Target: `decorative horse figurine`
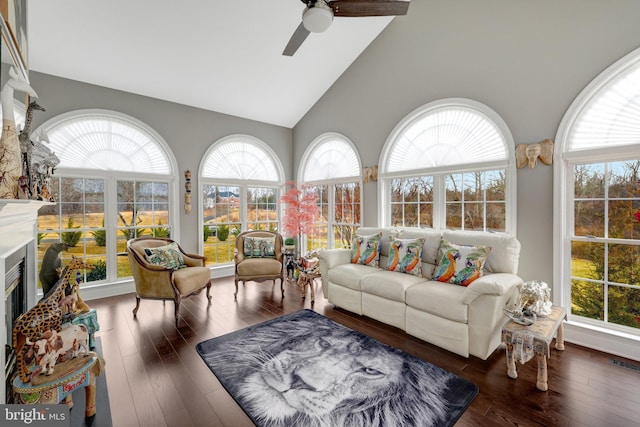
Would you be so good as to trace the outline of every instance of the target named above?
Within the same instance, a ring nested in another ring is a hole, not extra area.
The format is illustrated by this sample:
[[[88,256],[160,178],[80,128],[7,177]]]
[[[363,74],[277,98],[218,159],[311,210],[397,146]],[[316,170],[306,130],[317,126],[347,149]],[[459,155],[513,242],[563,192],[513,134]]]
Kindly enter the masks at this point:
[[[12,336],[12,345],[16,351],[18,372],[21,380],[25,383],[30,381],[31,374],[28,368],[27,360],[33,357],[31,346],[25,346],[27,339],[32,342],[37,341],[47,330],[62,331],[63,312],[59,303],[65,296],[67,288],[73,286],[70,280],[72,273],[79,269],[94,269],[93,265],[87,263],[81,258],[72,257],[71,261],[64,268],[60,278],[49,294],[42,299],[32,308],[18,317],[13,327]]]

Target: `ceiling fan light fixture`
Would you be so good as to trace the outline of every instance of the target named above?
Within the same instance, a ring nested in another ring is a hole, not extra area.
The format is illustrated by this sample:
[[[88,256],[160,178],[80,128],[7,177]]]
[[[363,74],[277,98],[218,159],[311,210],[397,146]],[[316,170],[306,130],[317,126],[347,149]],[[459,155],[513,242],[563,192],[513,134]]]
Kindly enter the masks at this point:
[[[326,5],[326,3],[322,1],[316,2],[314,7],[309,7],[304,10],[302,20],[304,27],[310,32],[320,33],[326,31],[332,23],[333,17],[333,12],[330,7]]]

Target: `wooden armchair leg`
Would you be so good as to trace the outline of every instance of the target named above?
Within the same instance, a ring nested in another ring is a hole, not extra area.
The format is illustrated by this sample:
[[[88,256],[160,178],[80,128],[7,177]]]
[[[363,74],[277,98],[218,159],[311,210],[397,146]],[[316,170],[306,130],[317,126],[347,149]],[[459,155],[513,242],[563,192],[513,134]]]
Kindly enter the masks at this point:
[[[234,301],[235,300],[237,300],[238,286],[238,281],[236,278],[235,283]]]
[[[137,314],[139,307],[140,303],[140,299],[137,295],[136,297],[136,305],[134,309],[133,308],[133,313],[134,319],[137,315]]]
[[[178,316],[180,304],[180,298],[178,297],[177,296],[174,300],[175,309],[174,310],[175,314],[174,312],[176,327],[178,324]]]
[[[206,296],[209,301],[211,300],[210,290],[211,288],[211,282],[210,280],[206,286]]]

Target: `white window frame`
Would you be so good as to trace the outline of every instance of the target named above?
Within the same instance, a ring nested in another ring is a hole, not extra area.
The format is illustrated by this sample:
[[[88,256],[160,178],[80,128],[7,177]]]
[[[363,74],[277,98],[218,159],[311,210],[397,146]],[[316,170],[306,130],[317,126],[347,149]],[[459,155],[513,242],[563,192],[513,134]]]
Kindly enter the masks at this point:
[[[353,223],[355,228],[362,226],[363,216],[364,192],[362,176],[362,164],[360,155],[354,143],[343,134],[335,132],[326,132],[315,138],[307,148],[304,153],[299,164],[297,182],[306,184],[312,186],[327,186],[328,190],[328,207],[329,217],[327,221],[327,239],[328,249],[334,249],[335,238],[334,227],[338,225],[335,217],[336,199],[335,184],[342,184],[355,183],[360,186],[360,210],[359,214],[361,223],[357,224]],[[358,170],[359,174],[355,176],[342,177],[311,181],[304,181],[304,171],[309,162],[312,161],[312,156],[316,148],[324,143],[334,139],[339,139],[346,143],[352,149],[358,163]],[[306,239],[303,239],[302,247],[306,247]]]
[[[561,122],[555,139],[554,166],[554,195],[553,250],[554,254],[553,273],[554,280],[552,296],[554,304],[569,307],[571,303],[571,239],[574,230],[573,213],[573,168],[575,164],[590,163],[603,163],[638,158],[640,144],[616,146],[595,149],[567,151],[570,138],[575,125],[590,103],[598,94],[632,66],[636,66],[640,61],[640,49],[636,49],[611,65],[589,83],[570,105]],[[569,314],[566,330],[568,340],[582,345],[638,360],[637,351],[640,342],[640,334],[629,333],[610,323],[606,327],[597,322]]]
[[[463,98],[449,98],[432,102],[417,108],[402,119],[388,136],[380,156],[378,210],[381,226],[391,226],[391,182],[394,178],[413,177],[425,175],[433,176],[434,193],[433,208],[433,229],[443,230],[446,228],[446,176],[454,173],[487,171],[505,169],[505,233],[515,235],[517,228],[516,219],[517,191],[514,143],[510,130],[502,118],[491,108],[474,100]],[[402,171],[398,172],[386,172],[388,168],[388,159],[396,140],[401,137],[407,127],[417,119],[430,112],[449,107],[461,107],[472,109],[478,114],[494,125],[500,135],[505,146],[506,158],[498,161],[490,161]]]
[[[248,188],[258,187],[263,188],[275,188],[276,200],[278,200],[281,194],[281,188],[284,183],[284,169],[279,158],[273,149],[261,140],[253,136],[245,134],[233,134],[222,138],[213,143],[204,154],[201,160],[198,170],[198,197],[201,201],[198,205],[198,218],[199,230],[202,230],[204,226],[204,209],[202,196],[205,185],[228,186],[235,186],[239,187],[241,197],[240,210],[240,215],[241,231],[246,231],[248,222],[247,203],[246,197],[241,196],[247,193]],[[276,181],[203,177],[202,173],[209,157],[213,152],[225,144],[233,141],[239,141],[253,145],[270,157],[274,164],[278,176]],[[223,268],[225,273],[228,266],[233,265],[233,260],[229,263],[219,264],[213,264],[211,268],[216,269]],[[278,231],[281,227],[282,208],[278,202],[277,212],[278,218]],[[203,239],[198,238],[198,245],[200,253],[204,253],[204,244]]]
[[[87,283],[83,287],[84,299],[110,296],[133,290],[133,280],[131,276],[117,278],[117,233],[118,219],[116,213],[118,208],[117,203],[117,181],[129,180],[167,182],[169,186],[169,213],[171,233],[171,238],[180,241],[179,216],[179,183],[176,178],[178,169],[177,162],[169,146],[162,136],[147,124],[131,116],[116,111],[100,109],[85,109],[67,112],[49,119],[31,133],[41,134],[65,122],[88,115],[99,115],[127,121],[149,133],[166,157],[171,172],[165,175],[81,168],[60,167],[55,170],[54,177],[67,178],[103,179],[105,183],[104,217],[108,249],[106,257],[107,267],[107,280]]]

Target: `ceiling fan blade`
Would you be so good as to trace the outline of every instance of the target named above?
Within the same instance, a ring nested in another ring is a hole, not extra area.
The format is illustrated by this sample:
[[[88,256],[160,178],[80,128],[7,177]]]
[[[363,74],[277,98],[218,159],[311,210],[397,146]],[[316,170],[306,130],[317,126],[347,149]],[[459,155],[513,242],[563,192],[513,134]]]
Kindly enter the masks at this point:
[[[406,15],[409,7],[410,1],[377,0],[336,0],[328,2],[328,4],[334,12],[334,16],[347,17],[382,16]]]
[[[284,50],[282,55],[287,56],[293,56],[298,49],[310,33],[304,26],[301,22],[295,31],[292,36]]]

